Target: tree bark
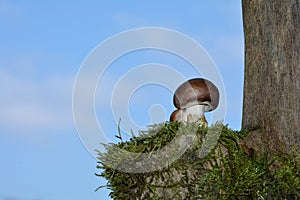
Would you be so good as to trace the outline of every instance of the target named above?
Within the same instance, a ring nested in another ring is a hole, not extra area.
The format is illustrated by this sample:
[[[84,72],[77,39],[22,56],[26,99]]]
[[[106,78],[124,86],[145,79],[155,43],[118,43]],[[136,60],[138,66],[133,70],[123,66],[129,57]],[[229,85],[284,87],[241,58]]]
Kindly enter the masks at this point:
[[[248,146],[255,149],[271,150],[289,150],[291,146],[300,145],[300,9],[299,0],[242,0],[243,16],[243,21],[245,40],[245,69],[243,109],[242,129],[247,130],[253,133],[246,140]]]

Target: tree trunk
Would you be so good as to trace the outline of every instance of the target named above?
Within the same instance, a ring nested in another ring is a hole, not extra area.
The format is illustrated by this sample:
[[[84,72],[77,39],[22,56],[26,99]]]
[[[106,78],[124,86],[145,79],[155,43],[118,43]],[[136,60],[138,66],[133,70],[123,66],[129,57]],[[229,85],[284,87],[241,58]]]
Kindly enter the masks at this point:
[[[277,150],[289,150],[291,146],[300,145],[300,9],[299,0],[242,0],[245,41],[245,65],[244,96],[242,129],[252,132],[246,140],[247,145],[255,150],[261,149],[270,151]]]

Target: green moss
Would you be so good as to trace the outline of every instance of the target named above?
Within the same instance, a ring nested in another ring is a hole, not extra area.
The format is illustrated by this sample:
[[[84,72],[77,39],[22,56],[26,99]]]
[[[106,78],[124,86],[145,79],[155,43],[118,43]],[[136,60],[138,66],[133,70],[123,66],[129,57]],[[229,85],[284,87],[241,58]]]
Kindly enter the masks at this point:
[[[103,153],[98,152],[99,156],[98,168],[102,172],[96,175],[107,179],[107,185],[101,187],[112,189],[110,195],[114,200],[135,199],[260,199],[281,199],[290,198],[295,199],[300,198],[300,156],[299,151],[293,151],[289,154],[279,153],[271,155],[256,155],[245,151],[240,140],[248,133],[233,131],[226,126],[215,125],[208,129],[191,124],[167,123],[169,124],[160,124],[151,126],[147,132],[143,132],[138,136],[134,136],[128,141],[123,141],[120,134],[118,136],[121,140],[119,143],[106,145],[106,151]],[[122,149],[128,152],[141,153],[148,153],[155,152],[161,149],[171,142],[177,136],[190,134],[193,133],[195,137],[187,150],[171,164],[154,171],[139,173],[126,172],[116,169],[119,163],[125,162],[129,163],[135,159],[139,159],[139,157],[132,158],[121,152],[115,149]],[[209,154],[203,158],[203,150],[209,149]]]

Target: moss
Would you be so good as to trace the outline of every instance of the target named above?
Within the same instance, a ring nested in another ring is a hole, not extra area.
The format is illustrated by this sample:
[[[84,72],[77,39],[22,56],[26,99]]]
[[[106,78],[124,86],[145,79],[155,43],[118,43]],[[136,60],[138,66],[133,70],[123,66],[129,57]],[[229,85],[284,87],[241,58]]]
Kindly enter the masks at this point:
[[[167,123],[169,124],[160,124],[151,126],[148,131],[142,133],[138,136],[134,136],[128,141],[123,141],[121,135],[117,137],[122,140],[116,144],[105,145],[106,151],[103,153],[98,152],[99,155],[98,168],[102,172],[96,175],[107,179],[107,185],[98,188],[106,187],[111,190],[110,196],[115,200],[134,199],[260,199],[300,199],[300,156],[299,151],[295,150],[288,154],[280,153],[269,155],[267,153],[259,155],[245,151],[241,142],[247,133],[234,131],[225,126],[215,125],[208,129],[191,124]],[[136,173],[119,170],[116,166],[125,160],[131,162],[125,155],[115,149],[122,149],[128,152],[141,153],[151,153],[161,149],[171,142],[176,136],[193,133],[195,137],[190,146],[185,152],[172,163],[164,167],[154,171]],[[203,154],[203,149],[209,149],[208,155]]]

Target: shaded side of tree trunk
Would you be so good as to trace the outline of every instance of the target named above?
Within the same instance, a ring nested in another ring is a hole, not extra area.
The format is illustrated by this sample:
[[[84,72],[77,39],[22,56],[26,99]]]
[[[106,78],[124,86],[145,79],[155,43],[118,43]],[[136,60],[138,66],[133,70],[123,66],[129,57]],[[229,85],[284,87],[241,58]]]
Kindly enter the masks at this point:
[[[291,145],[300,144],[300,9],[299,0],[242,0],[245,41],[245,69],[244,96],[242,129],[254,132],[248,139],[249,146],[270,150],[283,147],[288,150]]]

